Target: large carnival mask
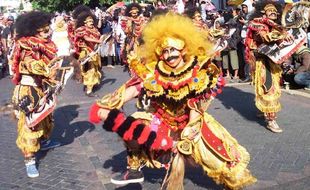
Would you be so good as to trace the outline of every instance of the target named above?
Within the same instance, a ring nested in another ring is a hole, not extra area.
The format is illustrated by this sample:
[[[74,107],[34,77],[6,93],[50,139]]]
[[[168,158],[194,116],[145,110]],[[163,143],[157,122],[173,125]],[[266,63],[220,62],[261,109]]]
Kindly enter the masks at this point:
[[[84,22],[86,27],[91,28],[95,27],[94,26],[94,22],[93,18],[89,16],[89,18],[88,16]]]
[[[38,33],[37,36],[44,39],[47,39],[51,37],[52,31],[49,25],[47,25],[37,30]]]
[[[278,12],[276,8],[273,4],[267,4],[264,8],[263,12],[266,16],[268,18],[272,20],[276,20],[278,16]]]
[[[170,67],[174,69],[176,69],[182,67],[183,57],[185,53],[184,47],[185,45],[184,41],[183,41],[179,39],[170,37],[166,37],[163,41],[161,45],[157,48],[156,53],[161,56],[161,59]]]

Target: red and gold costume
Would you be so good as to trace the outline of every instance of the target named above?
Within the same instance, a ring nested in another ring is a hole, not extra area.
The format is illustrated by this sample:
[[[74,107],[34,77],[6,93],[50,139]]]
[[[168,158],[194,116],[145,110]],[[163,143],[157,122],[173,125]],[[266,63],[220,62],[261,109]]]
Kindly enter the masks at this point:
[[[84,38],[87,37],[92,39],[99,40],[100,38],[100,34],[97,28],[96,27],[90,28],[86,26],[82,26],[78,28],[77,28],[75,32],[75,44],[76,52],[80,61],[82,60],[95,51],[95,46],[96,48],[97,43],[88,41]],[[98,84],[100,84],[101,75],[100,71],[101,65],[101,60],[99,54],[97,53],[96,55],[92,56],[90,60],[84,65],[83,65],[81,69],[83,81],[83,83],[86,87],[87,92],[91,92],[94,86]]]
[[[74,46],[75,32],[74,27],[75,29],[74,22],[70,20],[67,22],[67,28],[69,40],[71,45]]]
[[[129,5],[127,12],[128,16],[124,17],[121,21],[121,24],[122,28],[126,35],[125,43],[123,53],[124,60],[127,60],[126,56],[132,51],[135,51],[137,47],[139,44],[138,40],[140,37],[143,29],[147,21],[147,20],[144,16],[140,15],[141,13],[141,8],[138,4],[134,3]]]
[[[283,132],[275,122],[276,117],[276,113],[280,111],[281,107],[279,100],[281,95],[280,82],[281,73],[282,73],[281,65],[275,63],[265,55],[261,53],[255,53],[260,46],[264,44],[271,45],[275,43],[281,43],[286,37],[287,33],[280,25],[276,23],[274,19],[271,19],[267,16],[254,18],[249,22],[247,35],[246,42],[246,51],[249,64],[251,64],[251,68],[253,68],[253,73],[252,75],[255,86],[255,103],[257,108],[263,113],[265,118],[267,122],[267,127],[274,132]],[[263,11],[257,10],[266,15],[267,11],[273,11],[276,19],[277,12],[277,8],[272,4],[265,3],[262,7]],[[262,4],[265,2],[261,2]]]
[[[55,58],[57,50],[55,45],[51,40],[34,37],[22,37],[16,41],[16,43],[13,58],[13,68],[14,76],[13,80],[16,85],[13,96],[13,102],[16,106],[20,103],[19,101],[28,96],[31,101],[30,108],[35,108],[39,103],[39,101],[45,94],[44,82],[52,83],[54,79],[51,79],[52,71],[49,64]],[[26,117],[26,113],[22,111],[19,111],[18,118],[18,135],[16,143],[19,149],[26,155],[37,152],[40,148],[40,138],[48,139],[53,128],[52,115],[50,115],[43,120],[33,128],[28,128],[25,121]]]
[[[282,71],[281,66],[273,63],[265,57],[256,57],[255,63],[252,62],[251,64],[255,65],[255,72],[254,77],[256,97],[256,105],[258,109],[265,113],[277,112],[280,111],[281,106],[279,100],[281,93],[280,86],[279,81],[280,83],[281,71]],[[250,44],[251,50],[255,50],[263,43],[272,43],[283,39],[283,36],[280,31],[275,28],[280,27],[270,19],[264,18],[257,18],[249,23],[248,30],[250,31],[249,35],[247,39]],[[272,84],[268,87],[264,84],[268,81],[266,81],[267,74],[271,74]],[[265,73],[268,71],[270,73]]]
[[[171,169],[166,185],[166,189],[183,189],[184,158],[193,158],[215,182],[223,184],[232,189],[237,189],[256,181],[247,168],[250,157],[247,151],[210,115],[206,111],[213,98],[220,93],[224,83],[219,70],[210,60],[211,55],[204,53],[212,48],[211,44],[207,41],[203,33],[198,31],[191,21],[184,17],[170,13],[163,16],[156,17],[144,28],[143,35],[144,45],[140,47],[139,57],[129,57],[129,66],[136,75],[115,92],[104,97],[96,102],[90,113],[90,121],[98,121],[98,114],[100,110],[110,110],[103,127],[107,130],[118,133],[126,142],[128,151],[128,165],[130,169],[137,170],[143,165],[156,168],[167,167]],[[137,90],[137,95],[140,100],[137,105],[142,111],[138,111],[127,118],[119,109],[128,101],[128,89]],[[162,52],[167,51],[180,50],[185,49],[183,66],[176,69],[171,68],[162,58]],[[159,162],[163,155],[171,155],[172,165]],[[170,50],[166,48],[175,48]],[[136,145],[132,145],[133,141]]]

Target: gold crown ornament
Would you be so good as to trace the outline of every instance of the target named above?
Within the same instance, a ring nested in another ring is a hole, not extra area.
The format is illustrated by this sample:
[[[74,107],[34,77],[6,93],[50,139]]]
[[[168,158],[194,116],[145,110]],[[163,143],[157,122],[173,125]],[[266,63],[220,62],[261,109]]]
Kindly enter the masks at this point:
[[[165,37],[162,42],[161,45],[156,48],[156,51],[157,55],[161,55],[163,50],[166,48],[171,47],[176,48],[178,50],[182,50],[184,48],[185,44],[186,43],[182,40],[172,37]]]

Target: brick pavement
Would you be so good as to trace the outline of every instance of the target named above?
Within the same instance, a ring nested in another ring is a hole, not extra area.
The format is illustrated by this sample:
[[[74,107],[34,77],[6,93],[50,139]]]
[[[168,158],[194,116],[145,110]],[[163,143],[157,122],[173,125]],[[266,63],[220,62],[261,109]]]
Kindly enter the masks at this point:
[[[58,107],[54,114],[56,127],[52,137],[62,142],[63,146],[53,150],[38,153],[40,177],[33,179],[27,178],[21,154],[15,145],[16,131],[16,122],[11,117],[9,112],[0,112],[0,190],[15,189],[70,189],[105,190],[117,189],[121,190],[128,189],[134,190],[139,189],[159,189],[165,173],[163,170],[144,169],[146,183],[129,185],[124,187],[116,187],[110,183],[110,177],[113,173],[122,171],[126,165],[125,161],[126,155],[122,141],[114,134],[105,132],[102,128],[91,124],[87,121],[88,108],[95,98],[85,97],[82,93],[82,86],[71,80],[59,98]],[[226,87],[222,95],[218,97],[208,110],[218,121],[224,125],[239,142],[247,148],[251,155],[250,169],[258,179],[257,183],[245,189],[264,189],[310,189],[310,144],[309,113],[310,103],[308,98],[294,95],[284,94],[281,99],[283,109],[279,115],[279,124],[285,131],[281,134],[274,134],[266,130],[263,126],[263,122],[256,118],[255,114],[254,97],[252,87],[248,85],[243,85],[232,87]],[[224,189],[220,186],[217,186],[198,168],[189,167],[186,171],[185,189]],[[103,84],[97,93],[102,94],[113,91],[129,77],[119,66],[113,69],[105,68],[105,76]],[[0,80],[0,105],[2,106],[10,100],[12,86],[7,78]],[[134,112],[134,102],[130,102],[124,109],[128,113]]]

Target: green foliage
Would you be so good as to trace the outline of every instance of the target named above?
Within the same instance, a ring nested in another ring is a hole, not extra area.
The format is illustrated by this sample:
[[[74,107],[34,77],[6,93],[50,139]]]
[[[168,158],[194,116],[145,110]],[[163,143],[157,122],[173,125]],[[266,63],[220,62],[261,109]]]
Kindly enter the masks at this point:
[[[58,12],[65,11],[71,11],[77,6],[82,4],[87,5],[93,8],[95,7],[99,7],[103,5],[109,5],[113,4],[117,2],[117,0],[65,0],[67,1],[61,0],[30,0],[34,8],[35,9],[50,12],[60,11]]]
[[[20,3],[19,8],[19,10],[23,10],[24,8],[23,3]]]

